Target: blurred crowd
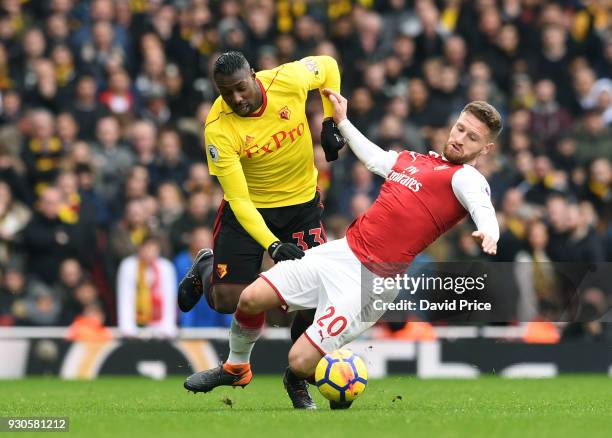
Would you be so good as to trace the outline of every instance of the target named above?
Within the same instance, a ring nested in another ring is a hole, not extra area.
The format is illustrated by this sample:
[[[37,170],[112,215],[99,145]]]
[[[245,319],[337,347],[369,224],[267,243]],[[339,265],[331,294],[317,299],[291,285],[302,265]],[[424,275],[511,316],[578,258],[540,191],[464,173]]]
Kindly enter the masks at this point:
[[[501,228],[497,261],[529,261],[532,268],[516,275],[523,279],[515,320],[544,320],[561,305],[548,269],[555,261],[600,263],[612,260],[612,14],[603,1],[485,0],[276,0],[0,0],[0,325],[72,326],[71,333],[109,335],[98,327],[117,324],[129,336],[139,326],[149,326],[170,337],[178,326],[226,326],[229,317],[211,312],[203,301],[192,313],[178,315],[175,303],[176,286],[199,248],[212,246],[212,228],[223,192],[208,172],[202,148],[203,122],[217,94],[208,70],[220,52],[240,49],[257,71],[314,54],[328,54],[338,60],[342,75],[342,93],[349,98],[349,118],[364,133],[384,149],[441,150],[447,138],[450,124],[466,102],[484,99],[499,108],[505,126],[496,151],[477,166],[489,181]],[[315,160],[325,201],[325,224],[330,238],[342,237],[351,221],[370,206],[383,181],[369,172],[346,147],[337,162],[327,163],[320,145],[315,144]],[[426,251],[433,260],[481,260],[468,220]],[[306,103],[313,139],[318,139],[323,114],[318,93]],[[596,290],[583,298],[605,312],[611,303],[605,290]],[[601,327],[593,333],[590,325],[573,330],[586,336],[607,336]]]

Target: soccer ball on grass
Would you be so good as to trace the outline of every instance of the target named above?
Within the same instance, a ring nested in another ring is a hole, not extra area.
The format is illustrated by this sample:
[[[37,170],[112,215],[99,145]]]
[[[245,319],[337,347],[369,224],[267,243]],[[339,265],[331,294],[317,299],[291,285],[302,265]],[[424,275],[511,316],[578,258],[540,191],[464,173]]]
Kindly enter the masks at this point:
[[[365,364],[361,358],[348,349],[341,349],[325,355],[319,362],[316,368],[315,375],[315,382],[323,396],[329,400],[338,402],[353,401],[364,392],[367,384],[367,370]]]

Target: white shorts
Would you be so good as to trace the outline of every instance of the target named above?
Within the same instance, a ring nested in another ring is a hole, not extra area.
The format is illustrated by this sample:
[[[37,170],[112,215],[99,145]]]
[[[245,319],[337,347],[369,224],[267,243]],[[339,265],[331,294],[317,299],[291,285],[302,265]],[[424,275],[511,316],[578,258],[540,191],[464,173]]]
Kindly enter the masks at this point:
[[[361,284],[370,284],[375,275],[365,269],[349,247],[347,241],[343,238],[309,249],[301,260],[282,261],[260,276],[271,285],[283,303],[283,310],[290,311],[317,308],[313,323],[304,333],[310,342],[323,354],[334,351],[353,340],[370,327],[383,315],[384,311],[373,310],[372,299],[380,297],[369,291],[362,295]],[[398,291],[386,292],[385,300],[393,300]]]

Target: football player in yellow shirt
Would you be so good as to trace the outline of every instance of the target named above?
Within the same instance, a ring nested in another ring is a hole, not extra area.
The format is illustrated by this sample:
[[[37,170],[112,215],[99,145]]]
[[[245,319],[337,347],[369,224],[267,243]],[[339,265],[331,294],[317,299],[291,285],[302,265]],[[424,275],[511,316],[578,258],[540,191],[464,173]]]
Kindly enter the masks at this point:
[[[258,277],[265,249],[275,262],[301,258],[307,249],[325,243],[326,237],[321,221],[322,205],[317,188],[317,171],[314,164],[313,145],[305,110],[309,90],[329,88],[340,91],[340,74],[336,61],[328,56],[314,56],[255,73],[241,52],[228,52],[221,55],[213,66],[213,78],[220,94],[212,106],[205,124],[205,146],[210,173],[217,177],[224,191],[224,200],[220,207],[214,227],[214,251],[205,248],[195,258],[193,266],[179,285],[179,308],[188,312],[204,294],[211,307],[222,313],[234,313],[242,290]],[[345,143],[332,119],[333,107],[328,98],[322,96],[324,118],[321,140],[328,161],[336,160],[339,150]],[[288,368],[283,382],[295,408],[316,408],[307,390],[307,383],[293,374]],[[237,385],[243,385],[251,376],[250,369],[239,369],[231,365],[247,363],[249,359],[237,353],[220,370],[220,378],[229,379]],[[261,328],[266,315],[246,316],[237,311],[230,330],[239,336],[230,337],[237,343],[241,332]],[[291,328],[292,340],[296,340],[311,323],[313,315],[298,312]],[[232,351],[243,351],[250,356],[250,348],[232,345]],[[186,388],[193,391],[199,390],[192,382]]]

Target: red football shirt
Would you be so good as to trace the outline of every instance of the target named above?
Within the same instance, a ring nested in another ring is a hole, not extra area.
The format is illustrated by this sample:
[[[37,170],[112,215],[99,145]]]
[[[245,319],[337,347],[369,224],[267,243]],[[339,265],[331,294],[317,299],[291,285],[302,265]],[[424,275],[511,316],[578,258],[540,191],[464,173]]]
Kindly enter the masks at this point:
[[[389,173],[377,199],[371,207],[351,224],[346,235],[349,246],[358,258],[370,271],[382,276],[391,276],[404,272],[416,255],[422,251],[435,240],[467,215],[467,211],[456,197],[452,185],[453,176],[465,166],[451,163],[436,154],[426,155],[405,151],[400,153],[392,169]]]

